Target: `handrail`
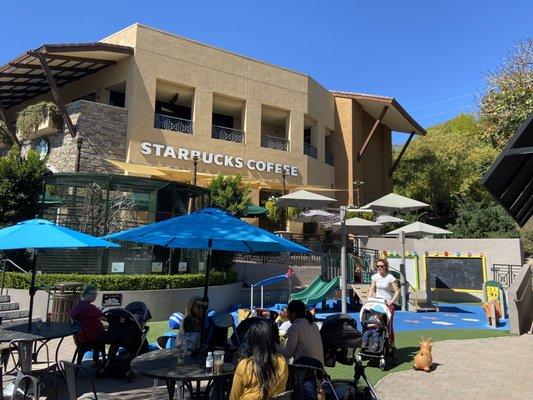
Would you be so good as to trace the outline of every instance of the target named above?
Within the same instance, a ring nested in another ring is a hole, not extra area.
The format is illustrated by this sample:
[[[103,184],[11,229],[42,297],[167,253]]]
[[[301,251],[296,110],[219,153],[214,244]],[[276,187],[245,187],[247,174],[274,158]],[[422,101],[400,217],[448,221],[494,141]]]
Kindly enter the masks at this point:
[[[31,272],[25,270],[18,265],[10,259],[6,258],[0,260],[0,265],[4,267],[1,269],[5,270],[5,264],[8,262],[16,268],[21,271],[21,272],[30,274]]]

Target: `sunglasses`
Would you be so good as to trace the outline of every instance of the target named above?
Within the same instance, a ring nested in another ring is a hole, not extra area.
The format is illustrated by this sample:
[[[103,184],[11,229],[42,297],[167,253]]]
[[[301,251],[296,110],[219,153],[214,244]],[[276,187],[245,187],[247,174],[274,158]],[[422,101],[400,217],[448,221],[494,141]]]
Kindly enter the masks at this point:
[[[385,265],[377,265],[377,268],[385,268]]]

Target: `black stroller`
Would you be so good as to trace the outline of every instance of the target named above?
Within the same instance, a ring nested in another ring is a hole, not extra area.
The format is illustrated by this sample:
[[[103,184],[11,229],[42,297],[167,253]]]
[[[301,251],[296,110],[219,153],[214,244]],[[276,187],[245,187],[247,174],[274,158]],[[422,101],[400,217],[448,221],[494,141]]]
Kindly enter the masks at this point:
[[[334,367],[337,362],[346,365],[354,365],[354,380],[330,380],[326,377],[322,383],[322,386],[326,393],[326,399],[331,400],[349,400],[362,398],[367,399],[380,400],[368,378],[366,377],[363,364],[356,357],[356,349],[361,347],[361,334],[357,328],[357,324],[355,320],[348,315],[342,314],[328,316],[324,321],[320,331],[324,350],[324,363],[326,367]],[[357,385],[361,377],[366,384],[362,394],[358,391]]]
[[[104,311],[104,315],[107,320],[109,325],[105,338],[105,343],[110,345],[107,364],[104,370],[104,374],[118,378],[124,378],[133,379],[133,375],[130,369],[130,363],[135,357],[148,351],[148,347],[147,334],[149,330],[147,323],[151,316],[150,312],[145,304],[141,302],[134,302],[129,304],[124,308],[112,308]]]

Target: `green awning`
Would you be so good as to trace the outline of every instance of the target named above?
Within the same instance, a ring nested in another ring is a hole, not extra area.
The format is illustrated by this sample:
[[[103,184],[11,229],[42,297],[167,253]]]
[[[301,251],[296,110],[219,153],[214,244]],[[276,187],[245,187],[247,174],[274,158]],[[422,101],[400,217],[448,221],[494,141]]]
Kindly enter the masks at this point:
[[[246,214],[246,216],[258,216],[263,214],[267,212],[267,209],[263,207],[257,205],[253,205],[253,204],[249,206],[248,206]]]

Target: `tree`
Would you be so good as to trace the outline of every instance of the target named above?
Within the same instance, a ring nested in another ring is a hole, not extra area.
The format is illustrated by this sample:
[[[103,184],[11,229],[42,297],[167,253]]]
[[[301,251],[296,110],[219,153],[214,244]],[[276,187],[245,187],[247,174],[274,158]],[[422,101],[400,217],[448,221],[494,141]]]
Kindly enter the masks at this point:
[[[493,161],[497,155],[497,150],[480,138],[481,129],[474,116],[467,114],[462,114],[451,120],[429,128],[426,136],[415,139],[407,150],[394,175],[394,185],[397,192],[403,195],[428,203],[430,207],[429,219],[445,223],[453,221],[459,199],[469,199],[478,200],[487,199],[488,195],[480,183],[480,177]]]
[[[486,77],[487,85],[480,102],[480,121],[483,128],[480,136],[497,148],[501,149],[533,110],[533,38],[528,38],[517,43],[514,49],[505,57],[501,66],[495,71],[488,73]]]
[[[234,176],[225,176],[220,174],[215,177],[207,187],[210,193],[211,205],[227,211],[232,214],[240,217],[245,215],[248,207],[251,203],[250,193],[251,191],[250,185],[244,185],[242,182],[242,175],[238,174]]]
[[[460,205],[457,211],[457,217],[454,224],[448,225],[448,229],[452,231],[454,237],[461,238],[513,238],[520,237],[520,233],[517,229],[517,225],[512,220],[506,213],[501,206],[490,200],[486,199],[481,201],[474,201],[472,200],[466,201]]]
[[[13,146],[5,157],[0,158],[0,226],[5,226],[14,224],[23,220],[35,218],[39,214],[43,180],[43,176],[46,170],[46,166],[44,161],[39,159],[39,155],[35,151],[29,150],[25,157],[20,155],[20,150],[18,146]]]

